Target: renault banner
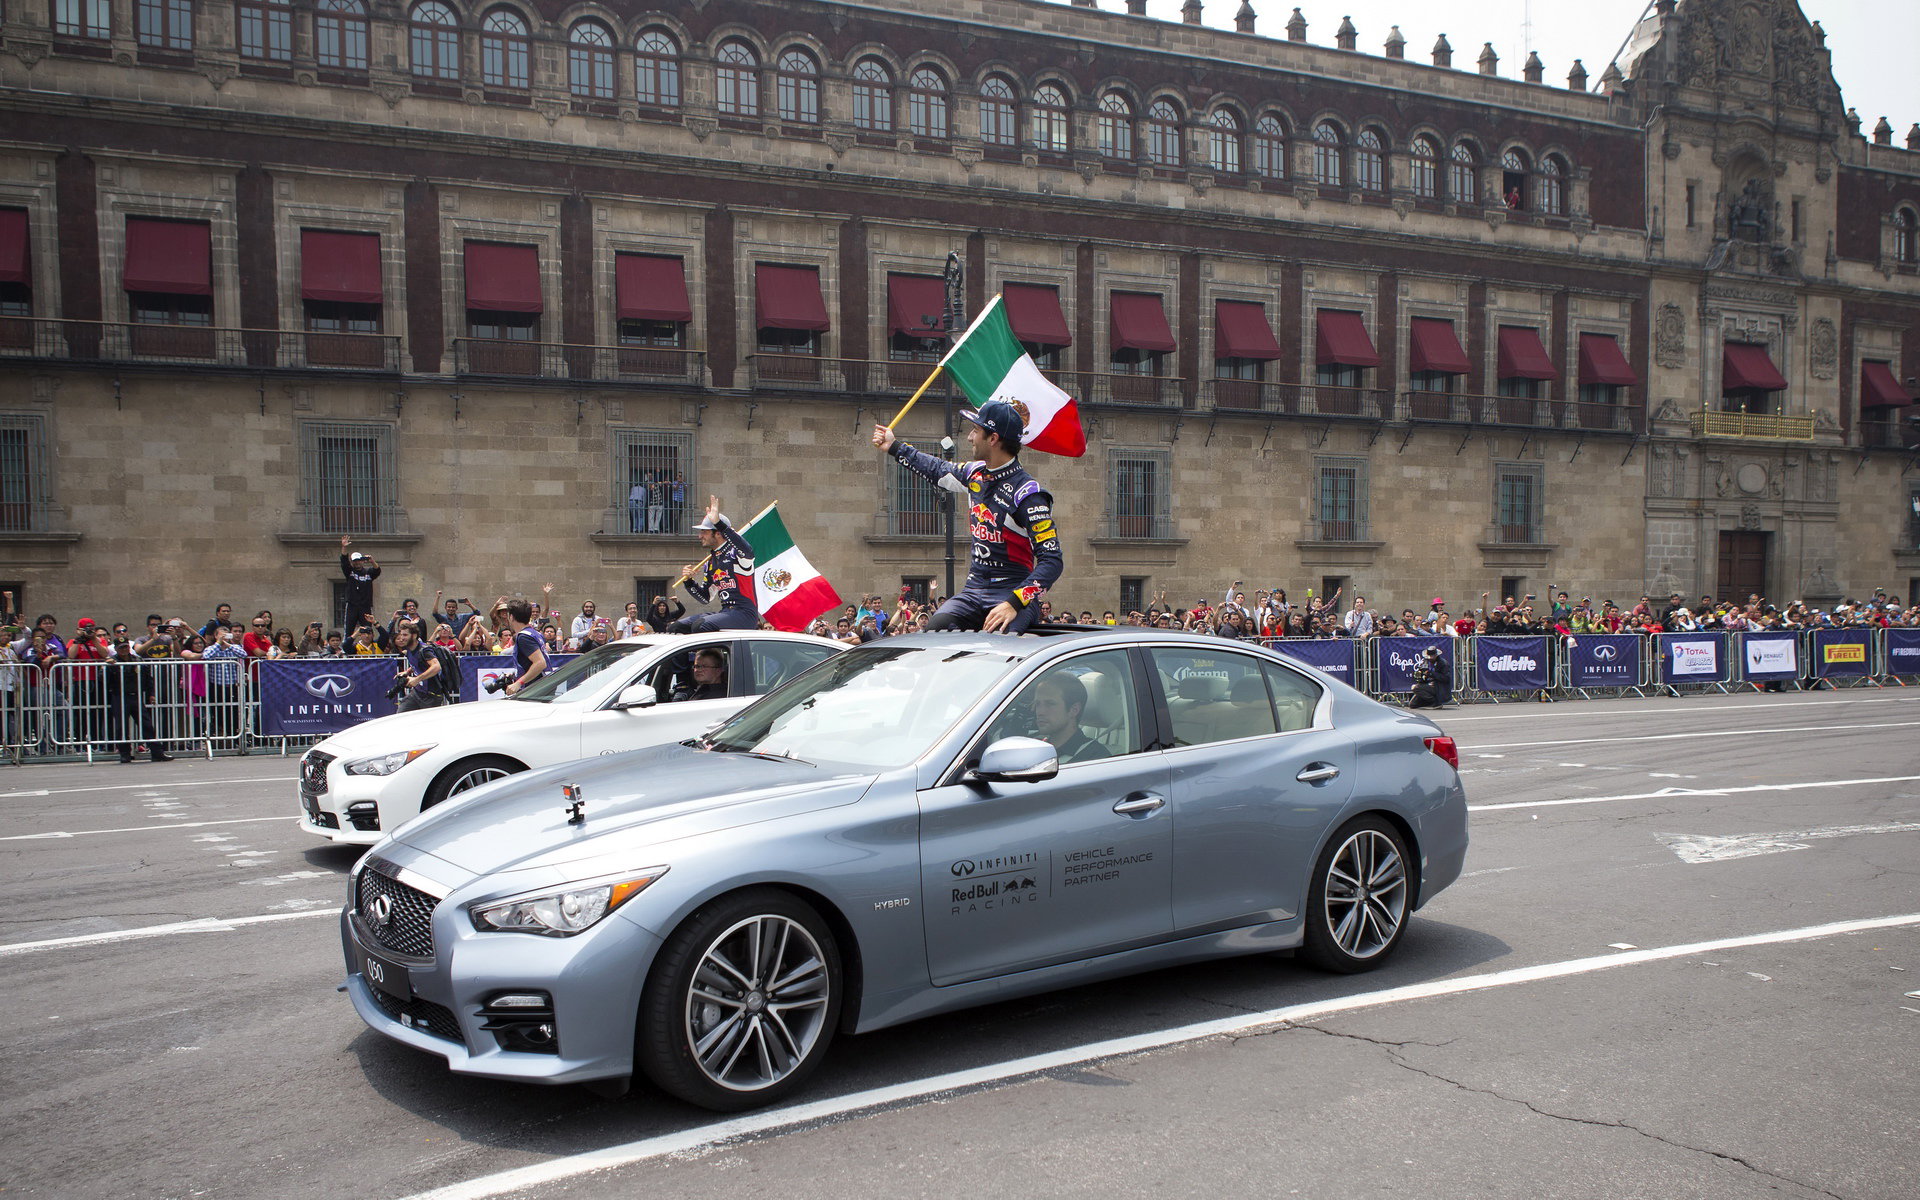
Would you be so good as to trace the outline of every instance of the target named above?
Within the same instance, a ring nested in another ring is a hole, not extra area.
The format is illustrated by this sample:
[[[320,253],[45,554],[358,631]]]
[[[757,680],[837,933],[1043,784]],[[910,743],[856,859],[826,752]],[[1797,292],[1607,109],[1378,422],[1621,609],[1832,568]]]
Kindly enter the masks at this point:
[[[1747,681],[1764,682],[1793,680],[1799,676],[1799,634],[1792,632],[1749,632],[1742,636],[1742,678]]]

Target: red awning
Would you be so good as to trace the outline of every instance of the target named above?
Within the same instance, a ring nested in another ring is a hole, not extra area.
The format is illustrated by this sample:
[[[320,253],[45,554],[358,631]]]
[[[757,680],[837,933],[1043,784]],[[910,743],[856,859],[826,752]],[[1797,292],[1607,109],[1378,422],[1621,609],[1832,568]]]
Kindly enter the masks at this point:
[[[1410,371],[1460,375],[1470,373],[1470,361],[1456,335],[1451,321],[1433,318],[1413,318],[1410,323]]]
[[[1861,377],[1861,405],[1863,409],[1903,407],[1912,404],[1913,400],[1900,385],[1891,370],[1889,362],[1874,360],[1863,361]]]
[[[30,284],[29,261],[29,227],[27,211],[18,209],[0,209],[0,283]]]
[[[693,316],[687,288],[683,260],[678,257],[621,253],[615,257],[617,318],[625,320],[646,320],[668,322],[690,322]]]
[[[940,337],[944,335],[943,321],[946,298],[944,280],[939,277],[897,274],[888,274],[888,309],[891,332],[921,338]]]
[[[129,217],[126,223],[126,246],[122,285],[125,291],[200,296],[211,296],[210,227],[206,222],[171,221]]]
[[[1622,386],[1638,385],[1639,378],[1625,358],[1616,338],[1609,334],[1581,333],[1579,345],[1579,361],[1580,383]]]
[[[1729,342],[1723,347],[1723,393],[1749,390],[1768,391],[1783,390],[1789,385],[1772,361],[1764,345]]]
[[[534,246],[468,241],[464,245],[467,308],[475,310],[540,314],[543,308],[538,249]]]
[[[350,233],[301,229],[301,296],[307,300],[379,305],[383,297],[379,235],[369,233]]]
[[[1264,304],[1250,302],[1219,300],[1216,304],[1216,357],[1265,361],[1278,360],[1284,356],[1267,321]]]
[[[1009,323],[1017,339],[1023,342],[1052,347],[1063,347],[1071,344],[1072,339],[1060,305],[1057,288],[1040,285],[1009,283],[1003,286],[1002,295]]]
[[[757,327],[818,332],[830,329],[831,325],[824,302],[817,268],[788,266],[761,263],[756,265]]]
[[[1501,326],[1498,332],[1497,361],[1498,379],[1550,380],[1559,378],[1559,372],[1541,342],[1538,331],[1530,327]]]
[[[1318,310],[1316,323],[1317,364],[1365,367],[1379,367],[1381,359],[1372,342],[1361,313],[1339,310]]]
[[[1166,317],[1161,296],[1155,294],[1113,292],[1110,298],[1111,341],[1113,350],[1130,349],[1146,352],[1172,352],[1177,344]]]

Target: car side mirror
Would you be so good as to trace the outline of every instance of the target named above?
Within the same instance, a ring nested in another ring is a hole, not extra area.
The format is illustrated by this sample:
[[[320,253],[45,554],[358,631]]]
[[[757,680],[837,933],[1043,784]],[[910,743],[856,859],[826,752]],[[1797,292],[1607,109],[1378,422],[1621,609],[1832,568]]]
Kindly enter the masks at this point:
[[[652,707],[658,703],[658,698],[652,685],[644,681],[637,681],[626,686],[619,695],[613,707],[620,710]]]
[[[972,782],[1038,782],[1053,778],[1059,772],[1058,752],[1050,743],[1033,738],[1016,736],[997,740],[985,748],[974,768],[966,773],[965,780]]]

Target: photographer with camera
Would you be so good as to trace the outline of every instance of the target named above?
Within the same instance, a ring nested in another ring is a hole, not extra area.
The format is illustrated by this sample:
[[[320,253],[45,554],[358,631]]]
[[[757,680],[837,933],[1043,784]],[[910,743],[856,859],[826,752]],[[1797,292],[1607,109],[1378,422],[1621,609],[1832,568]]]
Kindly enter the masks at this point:
[[[519,674],[502,688],[489,687],[489,691],[500,690],[511,696],[542,676],[548,670],[548,659],[544,641],[539,634],[530,628],[532,605],[524,599],[503,600],[496,604],[494,612],[504,617],[512,637],[512,649]]]
[[[387,697],[395,702],[396,712],[404,713],[449,704],[458,686],[449,672],[447,652],[422,641],[415,623],[401,621],[393,633],[393,650],[403,660]]]

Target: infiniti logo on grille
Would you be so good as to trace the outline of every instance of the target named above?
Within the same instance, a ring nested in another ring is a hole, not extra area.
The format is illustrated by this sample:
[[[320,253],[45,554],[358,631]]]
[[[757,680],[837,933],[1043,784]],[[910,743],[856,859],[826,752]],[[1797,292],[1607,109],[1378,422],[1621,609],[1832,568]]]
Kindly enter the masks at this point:
[[[325,698],[338,698],[351,693],[354,689],[354,682],[349,677],[339,674],[320,674],[303,681],[303,687],[313,696]]]
[[[392,923],[393,913],[393,901],[389,895],[382,894],[376,897],[365,906],[365,914],[375,934],[383,934]]]

